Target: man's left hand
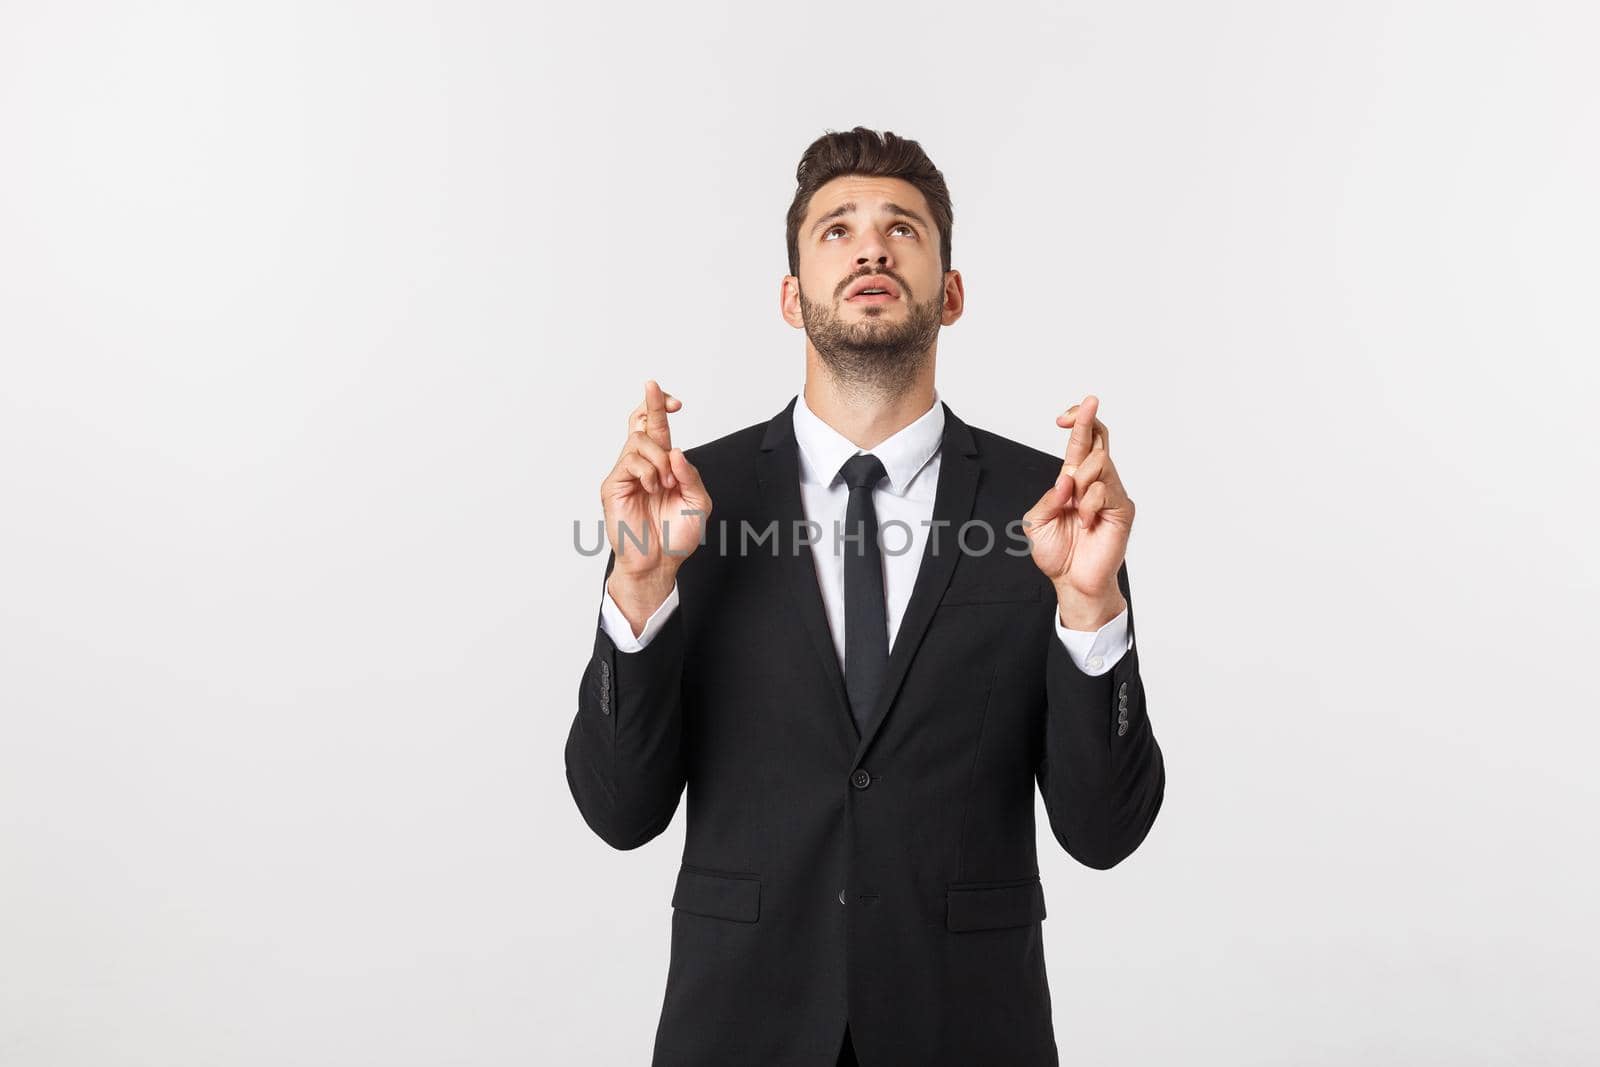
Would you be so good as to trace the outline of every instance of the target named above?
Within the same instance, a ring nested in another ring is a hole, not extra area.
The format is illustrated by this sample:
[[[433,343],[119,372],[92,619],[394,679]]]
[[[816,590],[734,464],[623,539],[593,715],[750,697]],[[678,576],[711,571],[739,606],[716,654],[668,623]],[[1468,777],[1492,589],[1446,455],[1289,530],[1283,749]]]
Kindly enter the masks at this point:
[[[1127,606],[1115,579],[1124,558],[1135,510],[1109,455],[1109,429],[1097,419],[1098,398],[1091,394],[1056,418],[1058,427],[1072,427],[1058,480],[1023,518],[1035,563],[1055,586],[1062,623],[1072,630],[1097,630]]]

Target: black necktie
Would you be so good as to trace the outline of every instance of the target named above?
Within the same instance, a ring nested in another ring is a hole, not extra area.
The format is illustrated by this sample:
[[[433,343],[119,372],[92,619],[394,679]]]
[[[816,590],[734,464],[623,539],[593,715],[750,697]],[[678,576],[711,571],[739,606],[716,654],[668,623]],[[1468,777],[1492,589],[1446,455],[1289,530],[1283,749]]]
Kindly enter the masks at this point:
[[[845,676],[852,713],[862,735],[887,672],[888,656],[887,621],[883,570],[878,539],[878,525],[872,494],[877,482],[887,474],[881,460],[870,454],[857,454],[843,464],[842,475],[850,491],[842,536],[856,540],[840,542],[844,553],[845,633]]]

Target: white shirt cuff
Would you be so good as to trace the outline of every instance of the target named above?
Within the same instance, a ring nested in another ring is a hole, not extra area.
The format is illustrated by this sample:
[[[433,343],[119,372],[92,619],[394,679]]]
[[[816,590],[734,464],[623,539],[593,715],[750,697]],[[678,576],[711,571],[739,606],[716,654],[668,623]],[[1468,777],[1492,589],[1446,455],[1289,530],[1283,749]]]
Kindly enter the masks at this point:
[[[1109,672],[1132,646],[1132,640],[1127,628],[1128,611],[1127,607],[1097,630],[1092,632],[1069,629],[1061,621],[1058,606],[1052,603],[1051,610],[1058,636],[1076,665],[1087,675],[1096,676]]]
[[[679,602],[679,590],[676,581],[668,596],[647,621],[641,633],[635,636],[628,620],[606,589],[601,608],[601,627],[619,651],[627,653],[641,651],[662,628]]]

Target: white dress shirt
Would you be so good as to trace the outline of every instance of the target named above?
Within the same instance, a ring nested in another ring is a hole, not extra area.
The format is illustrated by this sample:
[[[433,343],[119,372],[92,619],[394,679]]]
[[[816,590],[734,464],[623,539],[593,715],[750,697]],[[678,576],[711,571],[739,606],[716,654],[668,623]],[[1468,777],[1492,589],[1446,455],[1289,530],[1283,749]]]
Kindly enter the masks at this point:
[[[935,391],[932,406],[921,417],[868,451],[883,463],[887,475],[873,491],[873,501],[880,527],[889,645],[891,649],[907,607],[921,563],[932,518],[944,425],[944,408]],[[792,420],[801,457],[800,486],[805,518],[819,526],[822,534],[811,548],[828,623],[842,668],[845,655],[844,551],[854,547],[850,542],[835,544],[835,530],[843,531],[849,491],[839,473],[846,460],[863,451],[809,409],[802,392],[797,396]],[[1095,632],[1069,629],[1062,624],[1055,601],[1049,604],[1057,635],[1080,670],[1091,676],[1108,672],[1131,647],[1126,608]],[[639,652],[659,632],[679,602],[677,583],[636,637],[628,620],[606,590],[601,611],[601,626],[620,652]]]

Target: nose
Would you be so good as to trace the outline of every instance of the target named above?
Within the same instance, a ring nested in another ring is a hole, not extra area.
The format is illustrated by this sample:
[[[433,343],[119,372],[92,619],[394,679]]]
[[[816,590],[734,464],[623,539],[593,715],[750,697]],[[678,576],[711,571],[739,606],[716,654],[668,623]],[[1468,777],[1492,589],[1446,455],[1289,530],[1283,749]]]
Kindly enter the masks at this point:
[[[872,266],[879,270],[892,268],[893,263],[888,244],[875,229],[869,229],[862,238],[857,250],[856,262],[858,267]]]

